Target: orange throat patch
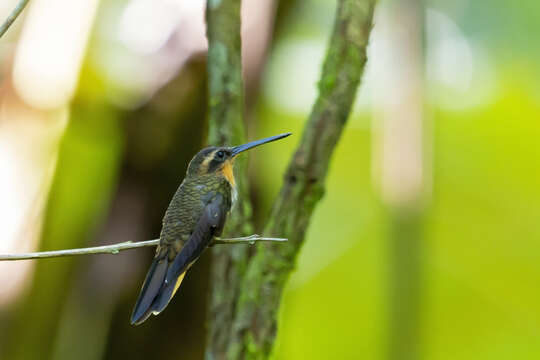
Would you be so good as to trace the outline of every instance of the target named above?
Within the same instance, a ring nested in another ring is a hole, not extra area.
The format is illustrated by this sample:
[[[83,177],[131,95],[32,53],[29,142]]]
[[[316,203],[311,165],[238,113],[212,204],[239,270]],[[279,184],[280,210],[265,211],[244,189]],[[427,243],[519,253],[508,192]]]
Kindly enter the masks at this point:
[[[221,171],[223,175],[227,180],[230,184],[234,189],[236,185],[234,175],[232,161],[228,159],[223,166]]]
[[[237,198],[237,192],[234,175],[233,170],[233,165],[232,165],[234,160],[228,160],[224,165],[221,171],[226,180],[228,181],[231,187],[231,196],[232,205],[233,207],[236,202]]]

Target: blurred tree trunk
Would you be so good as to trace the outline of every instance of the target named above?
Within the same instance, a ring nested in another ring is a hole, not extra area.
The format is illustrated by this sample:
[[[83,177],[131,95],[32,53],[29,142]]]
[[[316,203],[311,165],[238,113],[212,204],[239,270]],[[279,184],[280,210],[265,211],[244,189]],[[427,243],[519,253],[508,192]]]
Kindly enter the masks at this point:
[[[338,4],[334,28],[328,49],[319,86],[319,95],[307,123],[299,146],[289,165],[282,190],[274,206],[265,234],[290,238],[287,244],[258,246],[253,257],[249,258],[244,253],[236,257],[232,254],[221,254],[220,264],[213,269],[212,301],[210,311],[210,334],[207,352],[207,359],[265,358],[270,355],[276,332],[276,319],[282,293],[304,239],[305,232],[314,209],[324,192],[324,182],[332,154],[347,120],[366,61],[366,49],[372,25],[374,1],[366,0],[340,0]],[[243,95],[240,68],[240,5],[238,0],[223,0],[216,5],[209,0],[207,14],[209,42],[210,136],[211,140],[220,140],[215,134],[223,133],[222,140],[243,140],[239,137],[230,136],[241,126]],[[246,212],[240,212],[232,222],[246,224]],[[246,208],[246,200],[241,205]]]
[[[379,172],[381,198],[388,215],[389,266],[388,289],[388,334],[387,359],[392,360],[414,360],[420,358],[420,326],[422,282],[422,251],[424,215],[430,180],[429,167],[425,162],[424,97],[424,47],[423,42],[424,6],[422,0],[389,0],[381,3],[381,18],[379,23],[381,34],[388,45],[388,51],[376,62],[380,69],[378,73],[384,73],[384,79],[389,80],[391,85],[384,88],[384,93],[378,94],[380,107],[376,110],[375,119],[379,120],[374,138],[376,147],[373,152],[376,156],[373,163],[380,167]]]

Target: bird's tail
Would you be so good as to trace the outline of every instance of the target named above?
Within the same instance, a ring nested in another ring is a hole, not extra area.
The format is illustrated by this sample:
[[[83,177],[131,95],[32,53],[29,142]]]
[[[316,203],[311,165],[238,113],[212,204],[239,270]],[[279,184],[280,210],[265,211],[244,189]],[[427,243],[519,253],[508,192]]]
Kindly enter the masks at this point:
[[[132,314],[131,321],[131,325],[138,325],[145,321],[151,314],[157,315],[165,308],[179,287],[185,275],[185,271],[179,275],[175,282],[174,286],[168,286],[165,280],[170,264],[167,256],[161,258],[155,257],[148,272]]]
[[[201,236],[197,237],[192,236],[177,255],[171,263],[168,259],[168,254],[160,255],[156,256],[153,261],[149,270],[133,312],[131,322],[134,326],[143,322],[152,314],[156,315],[163,311],[170,301],[178,289],[188,269],[197,259],[208,244],[209,240],[204,241],[200,241]],[[209,239],[213,238],[210,235]]]

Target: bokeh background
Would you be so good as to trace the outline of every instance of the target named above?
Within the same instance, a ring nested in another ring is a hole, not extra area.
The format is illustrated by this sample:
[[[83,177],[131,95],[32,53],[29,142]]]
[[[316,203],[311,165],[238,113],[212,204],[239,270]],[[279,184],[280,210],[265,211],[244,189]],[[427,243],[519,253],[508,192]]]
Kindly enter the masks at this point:
[[[377,6],[367,69],[353,112],[332,161],[325,197],[315,211],[298,263],[282,300],[275,359],[535,359],[540,357],[540,70],[540,3],[536,0],[507,1],[503,0],[381,0]],[[205,145],[206,72],[203,0],[34,0],[0,42],[0,253],[59,249],[153,239],[159,235],[161,218],[194,153]],[[148,248],[109,255],[0,263],[0,359],[203,359],[210,258],[207,253],[190,272],[179,294],[163,314],[136,328],[129,325],[129,314],[154,251]],[[243,0],[243,56],[246,85],[246,121],[250,140],[290,130],[295,136],[249,154],[251,192],[256,222],[259,233],[316,95],[316,85],[337,1],[323,0]],[[1,0],[0,19],[4,19],[18,1]]]

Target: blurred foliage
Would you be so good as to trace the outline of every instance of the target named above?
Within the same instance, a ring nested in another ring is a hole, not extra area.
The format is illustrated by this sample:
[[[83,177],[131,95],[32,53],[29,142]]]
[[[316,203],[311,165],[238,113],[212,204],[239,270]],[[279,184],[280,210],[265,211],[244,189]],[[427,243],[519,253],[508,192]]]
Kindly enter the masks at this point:
[[[96,225],[104,219],[116,178],[121,146],[119,127],[113,112],[108,106],[96,105],[79,98],[75,100],[71,110],[70,122],[60,143],[57,166],[47,205],[40,249],[59,249],[85,246],[95,233]],[[10,337],[5,356],[10,359],[34,359],[51,356],[54,348],[57,329],[70,287],[74,272],[78,262],[75,258],[52,260],[38,263],[34,272],[33,284],[25,300],[15,311]]]
[[[519,86],[508,85],[496,103],[487,107],[461,112],[443,111],[434,107],[432,115],[435,120],[433,197],[431,209],[427,214],[423,255],[424,261],[421,308],[421,356],[427,359],[506,359],[511,357],[534,358],[540,354],[540,292],[536,285],[540,279],[540,225],[540,146],[538,148],[540,104]],[[386,212],[382,210],[370,185],[370,138],[368,130],[348,129],[340,143],[333,162],[326,196],[316,211],[305,246],[285,297],[281,315],[279,343],[275,356],[280,359],[313,358],[380,358],[385,356],[387,290],[386,286],[388,246],[384,239],[389,230]],[[272,130],[288,124],[300,124],[300,119],[272,113]],[[256,162],[259,168],[277,167],[276,155],[286,159],[287,148],[281,154],[273,154]],[[257,179],[267,185],[279,183],[279,175]]]

